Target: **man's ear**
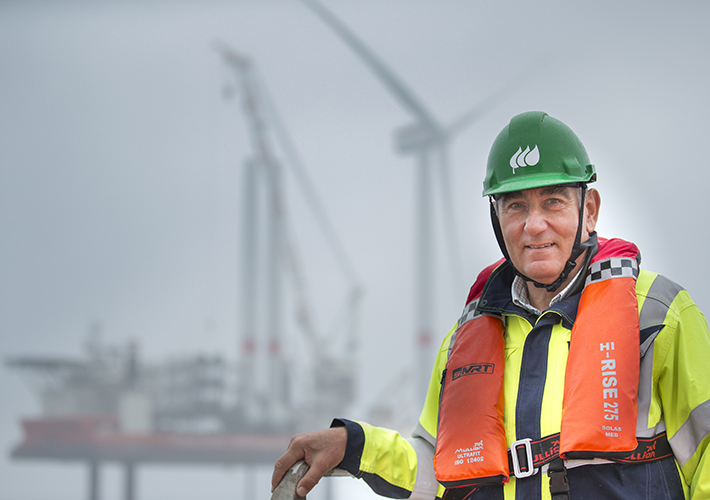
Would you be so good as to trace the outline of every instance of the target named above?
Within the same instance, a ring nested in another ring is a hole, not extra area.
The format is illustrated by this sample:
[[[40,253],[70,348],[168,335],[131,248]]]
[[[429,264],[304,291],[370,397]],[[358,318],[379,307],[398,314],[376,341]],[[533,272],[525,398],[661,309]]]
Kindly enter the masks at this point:
[[[585,207],[585,229],[590,233],[595,229],[599,215],[599,211],[601,203],[601,198],[599,193],[595,188],[591,188],[586,192]]]

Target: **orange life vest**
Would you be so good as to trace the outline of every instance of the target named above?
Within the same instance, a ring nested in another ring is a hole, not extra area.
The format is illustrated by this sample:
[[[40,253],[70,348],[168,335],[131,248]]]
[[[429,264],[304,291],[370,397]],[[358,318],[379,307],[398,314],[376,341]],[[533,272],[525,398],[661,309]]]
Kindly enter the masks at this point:
[[[559,440],[559,456],[563,458],[597,458],[622,459],[637,449],[636,428],[640,355],[639,338],[638,305],[635,290],[639,256],[638,247],[625,241],[600,239],[598,252],[592,260],[572,331],[565,379],[562,422]],[[459,323],[442,378],[436,451],[434,465],[437,480],[447,488],[507,482],[511,474],[504,424],[504,395],[503,384],[505,337],[503,322],[500,316],[488,313],[479,300],[490,282],[501,269],[501,260],[481,272],[469,295],[464,315]]]

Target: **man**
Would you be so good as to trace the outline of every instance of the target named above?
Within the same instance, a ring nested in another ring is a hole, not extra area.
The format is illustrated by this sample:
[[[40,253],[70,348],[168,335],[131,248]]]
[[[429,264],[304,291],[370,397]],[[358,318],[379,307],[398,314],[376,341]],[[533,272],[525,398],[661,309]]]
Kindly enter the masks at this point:
[[[441,343],[421,417],[409,441],[392,431],[349,420],[335,420],[332,428],[295,436],[283,456],[276,463],[272,481],[275,486],[288,468],[302,457],[312,467],[299,484],[298,494],[304,496],[328,469],[338,466],[365,480],[377,494],[396,498],[461,500],[466,499],[573,499],[710,499],[710,392],[710,336],[705,319],[686,291],[665,277],[639,268],[640,253],[633,243],[598,238],[595,231],[601,201],[599,193],[587,185],[596,180],[596,172],[577,136],[563,123],[543,113],[531,112],[515,116],[495,140],[489,156],[483,194],[490,198],[492,225],[505,258],[482,271],[472,288],[461,318]]]

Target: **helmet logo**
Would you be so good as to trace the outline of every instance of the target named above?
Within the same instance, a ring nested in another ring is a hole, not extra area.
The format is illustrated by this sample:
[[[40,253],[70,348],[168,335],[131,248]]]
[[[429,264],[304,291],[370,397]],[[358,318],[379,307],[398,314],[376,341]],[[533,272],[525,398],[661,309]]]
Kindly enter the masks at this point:
[[[516,168],[536,165],[540,159],[540,152],[536,144],[532,151],[528,145],[523,151],[521,147],[519,147],[516,153],[510,158],[510,165],[515,173]]]

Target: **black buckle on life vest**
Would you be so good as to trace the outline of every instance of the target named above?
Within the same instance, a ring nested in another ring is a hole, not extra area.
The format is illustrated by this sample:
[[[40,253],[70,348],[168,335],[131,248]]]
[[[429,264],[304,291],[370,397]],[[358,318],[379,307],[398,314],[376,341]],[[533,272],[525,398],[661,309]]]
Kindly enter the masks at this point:
[[[534,468],[532,448],[532,441],[530,438],[526,438],[515,441],[511,444],[510,451],[510,456],[512,464],[512,471],[517,479],[529,477],[537,473],[538,469]]]
[[[557,458],[550,462],[548,470],[550,492],[552,500],[569,500],[569,485],[566,473],[567,471],[564,462],[561,458]]]

